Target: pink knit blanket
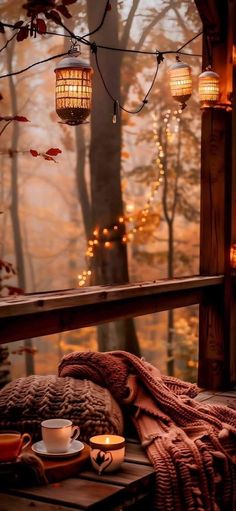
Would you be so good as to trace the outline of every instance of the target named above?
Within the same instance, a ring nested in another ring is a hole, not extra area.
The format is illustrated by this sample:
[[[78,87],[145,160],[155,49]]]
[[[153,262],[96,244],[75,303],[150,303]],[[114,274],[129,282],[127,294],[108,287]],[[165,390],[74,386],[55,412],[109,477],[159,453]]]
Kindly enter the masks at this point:
[[[183,382],[175,378],[164,376],[152,365],[127,352],[116,351],[106,353],[88,352],[72,353],[64,357],[59,366],[59,375],[89,379],[102,386],[108,387],[116,400],[128,410],[138,433],[141,443],[146,450],[147,454],[155,469],[156,477],[156,484],[154,500],[154,509],[160,511],[236,511],[236,411],[226,406],[203,404],[193,399],[199,391],[196,385]]]

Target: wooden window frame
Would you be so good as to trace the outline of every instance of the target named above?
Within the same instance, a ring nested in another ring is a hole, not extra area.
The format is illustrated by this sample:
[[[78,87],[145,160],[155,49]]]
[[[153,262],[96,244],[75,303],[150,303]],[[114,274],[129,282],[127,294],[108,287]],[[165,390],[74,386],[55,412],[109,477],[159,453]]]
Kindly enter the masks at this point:
[[[194,304],[200,304],[199,323],[199,383],[203,388],[219,389],[228,388],[236,383],[236,278],[230,266],[230,245],[236,242],[236,68],[236,57],[232,59],[232,43],[236,54],[236,0],[220,3],[215,0],[195,0],[203,23],[204,33],[212,36],[212,57],[214,69],[221,75],[221,107],[207,109],[202,116],[201,183],[200,256],[200,276],[196,276],[162,281],[146,282],[116,286],[97,286],[79,291],[69,290],[42,293],[2,299],[0,306],[0,344],[103,323],[123,318],[139,316]],[[232,92],[232,111],[226,106],[229,101],[228,92]],[[203,64],[207,63],[203,43]]]

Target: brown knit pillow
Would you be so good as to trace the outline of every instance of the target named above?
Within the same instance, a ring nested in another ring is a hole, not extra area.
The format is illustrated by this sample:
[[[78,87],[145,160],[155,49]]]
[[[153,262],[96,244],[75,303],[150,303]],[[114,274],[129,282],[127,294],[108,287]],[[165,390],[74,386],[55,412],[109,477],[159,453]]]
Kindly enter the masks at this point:
[[[12,429],[31,433],[34,440],[38,440],[41,436],[40,429],[40,424],[42,420],[57,417],[71,419],[74,425],[79,425],[81,430],[80,439],[86,442],[93,435],[106,433],[117,434],[122,434],[123,430],[123,420],[122,413],[118,405],[108,390],[88,380],[80,380],[69,377],[62,378],[54,375],[47,376],[31,376],[15,380],[7,384],[0,392],[0,430]]]

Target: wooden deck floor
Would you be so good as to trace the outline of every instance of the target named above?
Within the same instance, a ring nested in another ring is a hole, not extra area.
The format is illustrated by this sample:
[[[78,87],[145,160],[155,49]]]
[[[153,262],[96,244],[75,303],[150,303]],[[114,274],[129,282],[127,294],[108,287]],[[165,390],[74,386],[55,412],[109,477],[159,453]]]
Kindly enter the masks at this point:
[[[220,404],[228,406],[232,408],[236,409],[236,388],[235,390],[225,391],[204,391],[200,392],[196,398],[198,401],[207,403],[212,404]]]

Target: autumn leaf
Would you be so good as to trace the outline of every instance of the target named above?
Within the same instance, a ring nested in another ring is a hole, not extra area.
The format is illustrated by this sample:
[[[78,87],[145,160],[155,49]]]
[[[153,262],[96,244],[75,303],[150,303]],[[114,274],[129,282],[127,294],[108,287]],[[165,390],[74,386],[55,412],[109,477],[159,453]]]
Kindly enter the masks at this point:
[[[0,260],[0,270],[4,269],[8,274],[11,273],[15,275],[16,273],[16,272],[12,264],[12,263],[5,261],[1,259]]]
[[[28,29],[29,28],[24,26],[22,27],[21,27],[18,33],[16,38],[18,42],[20,42],[28,38],[29,33]]]
[[[122,151],[121,156],[123,158],[128,159],[130,155],[129,152],[125,151]]]
[[[45,13],[45,16],[49,19],[51,19],[56,23],[60,25],[61,23],[61,18],[57,11],[53,10],[49,11],[51,12]]]
[[[20,122],[30,122],[26,117],[20,116],[13,116],[15,117],[9,116],[0,116],[0,121],[4,120],[5,121],[15,121],[13,120]]]
[[[56,160],[50,156],[45,153],[42,153],[42,155],[45,160],[52,161],[56,163]]]
[[[62,151],[58,148],[50,148],[46,153],[47,155],[52,156],[56,156],[60,153],[62,153]]]
[[[46,30],[46,24],[43,19],[39,18],[37,20],[37,30],[39,34],[45,34]]]
[[[14,24],[13,29],[13,30],[21,27],[24,23],[24,21],[22,20],[20,20]]]
[[[20,288],[12,286],[5,286],[8,290],[8,294],[11,295],[24,294],[24,291]]]
[[[30,122],[26,117],[22,116],[15,116],[11,119],[14,120],[15,120],[19,122]]]
[[[33,157],[36,157],[40,154],[35,150],[34,150],[30,149],[30,152]]]
[[[59,5],[58,7],[57,5],[57,10],[65,17],[67,18],[71,18],[71,15],[69,11],[65,5]]]

